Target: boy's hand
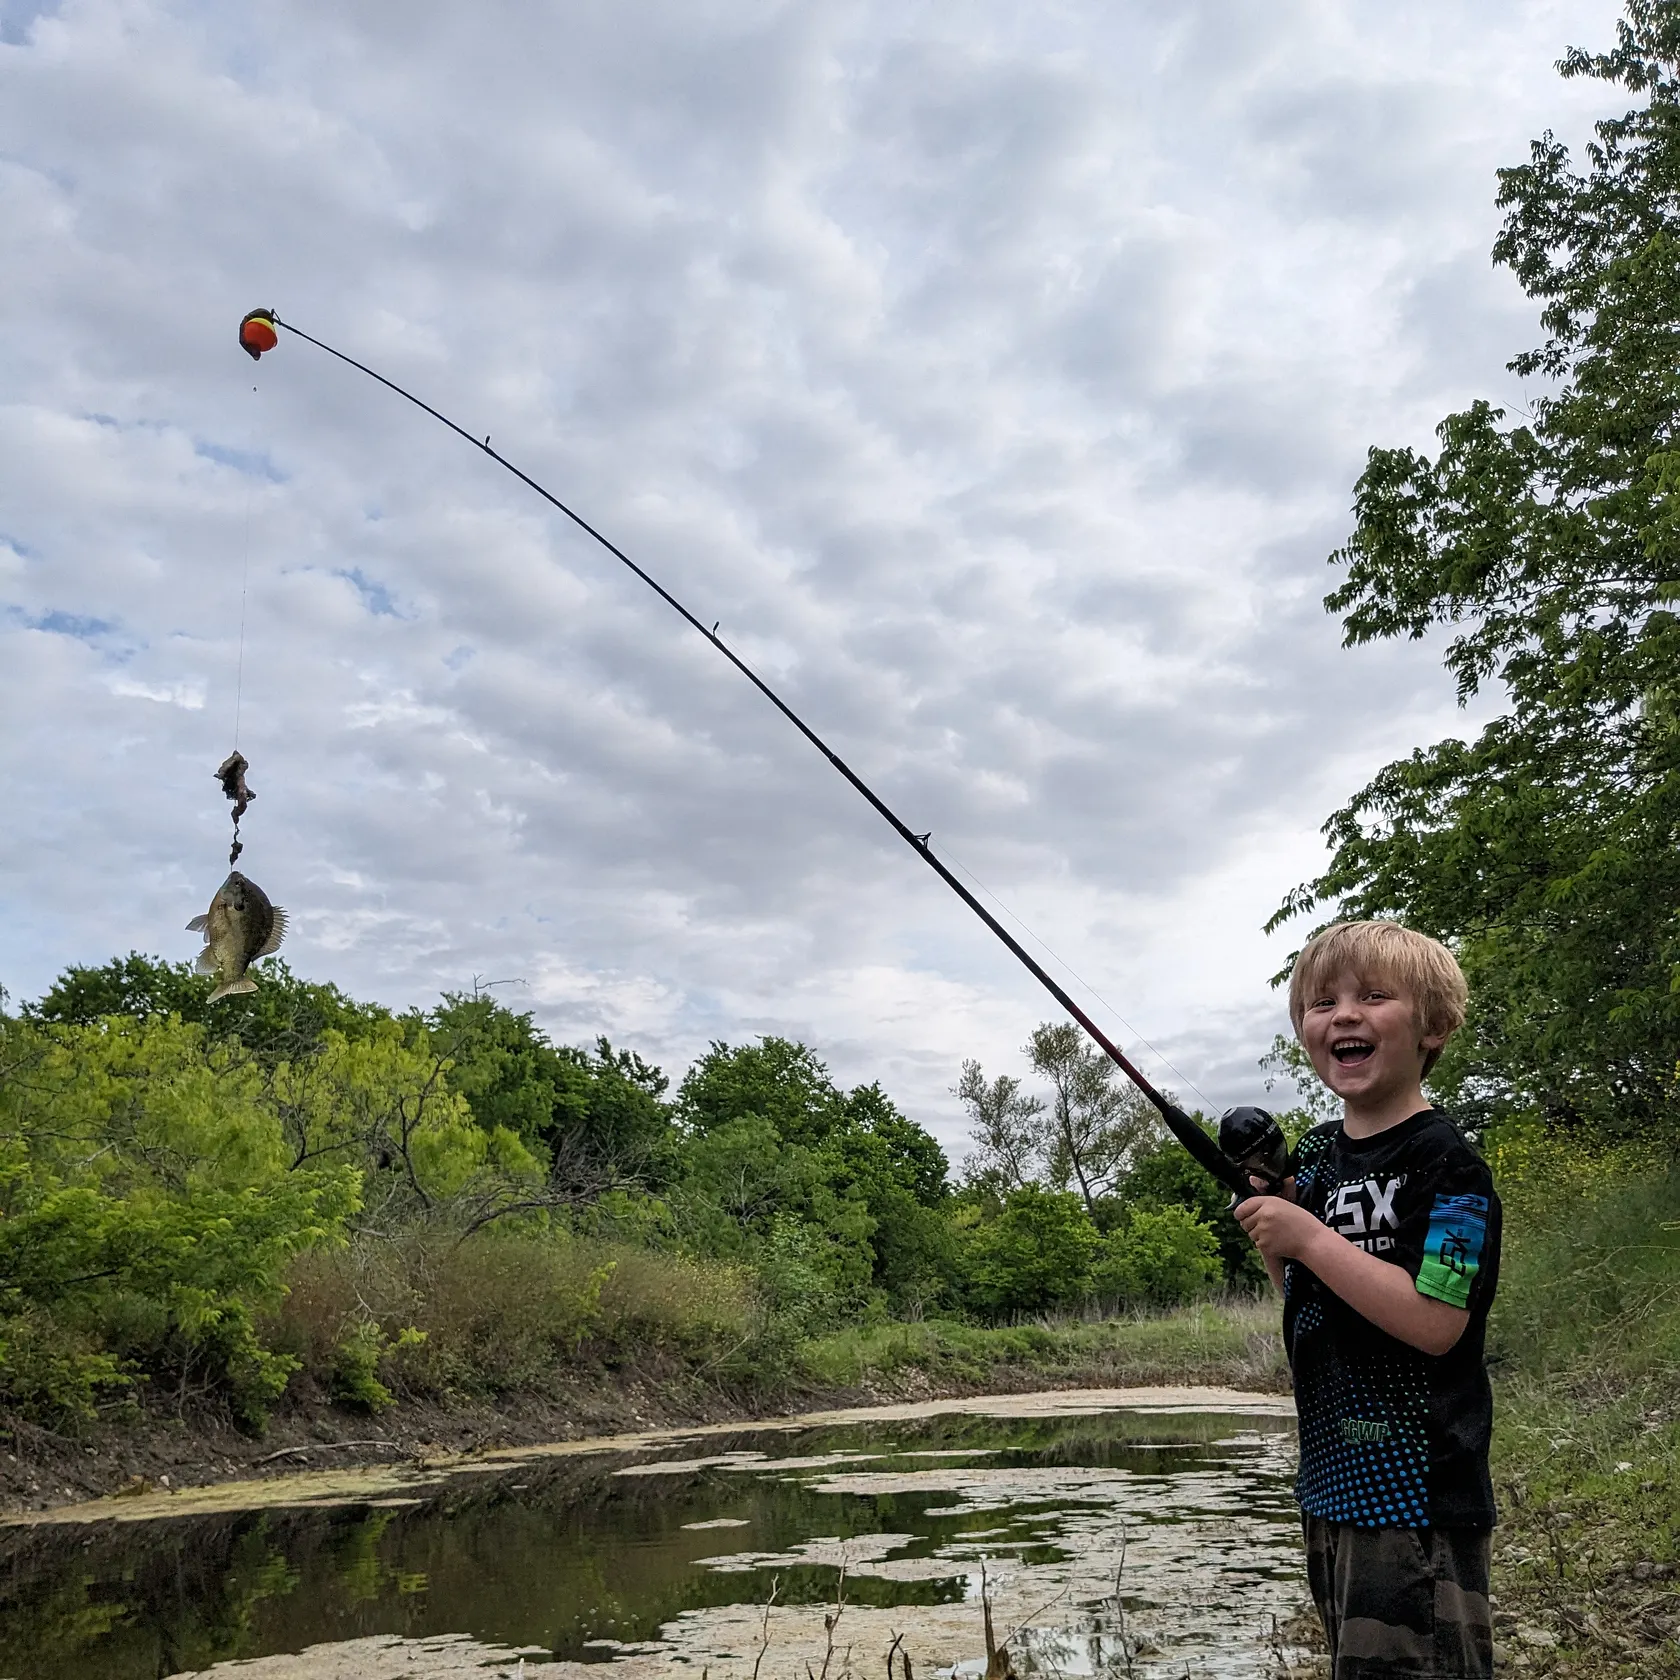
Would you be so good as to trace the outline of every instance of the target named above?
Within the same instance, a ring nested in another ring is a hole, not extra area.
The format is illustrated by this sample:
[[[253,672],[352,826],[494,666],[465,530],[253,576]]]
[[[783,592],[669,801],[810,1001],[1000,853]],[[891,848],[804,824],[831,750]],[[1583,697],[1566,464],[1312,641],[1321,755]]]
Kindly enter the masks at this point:
[[[1325,1228],[1317,1217],[1294,1202],[1294,1180],[1286,1181],[1280,1193],[1255,1196],[1238,1204],[1233,1211],[1236,1219],[1270,1265],[1291,1258],[1301,1259],[1309,1246],[1322,1239]]]

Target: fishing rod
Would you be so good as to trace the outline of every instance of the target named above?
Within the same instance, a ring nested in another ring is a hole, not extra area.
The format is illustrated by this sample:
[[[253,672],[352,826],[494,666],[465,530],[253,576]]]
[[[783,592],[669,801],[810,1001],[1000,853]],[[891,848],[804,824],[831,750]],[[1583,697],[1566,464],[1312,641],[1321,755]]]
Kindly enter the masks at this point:
[[[1070,1015],[1151,1104],[1174,1137],[1203,1168],[1241,1200],[1256,1194],[1251,1175],[1276,1188],[1287,1172],[1288,1147],[1275,1120],[1261,1108],[1232,1108],[1222,1117],[1218,1144],[1183,1110],[1158,1089],[931,849],[931,833],[915,833],[871,787],[736,653],[718,637],[716,623],[709,627],[640,565],[571,507],[492,447],[488,433],[482,440],[388,377],[265,309],[250,311],[240,323],[239,343],[255,359],[276,347],[280,328],[366,375],[427,414],[516,477],[612,555],[728,660],[803,736],[967,906]]]

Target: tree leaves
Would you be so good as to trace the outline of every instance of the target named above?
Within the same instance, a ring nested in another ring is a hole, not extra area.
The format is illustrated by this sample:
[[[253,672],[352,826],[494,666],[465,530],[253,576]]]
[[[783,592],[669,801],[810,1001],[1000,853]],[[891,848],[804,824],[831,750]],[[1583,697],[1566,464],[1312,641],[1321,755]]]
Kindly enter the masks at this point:
[[[1619,83],[1647,99],[1624,117],[1600,123],[1580,165],[1550,133],[1535,142],[1527,164],[1500,172],[1499,202],[1507,217],[1493,252],[1540,305],[1546,343],[1511,362],[1517,373],[1550,381],[1521,424],[1485,401],[1443,420],[1434,458],[1409,449],[1373,449],[1355,491],[1355,531],[1332,559],[1345,573],[1325,604],[1342,617],[1348,645],[1453,627],[1445,658],[1463,699],[1494,687],[1507,707],[1474,741],[1449,740],[1388,765],[1324,826],[1334,855],[1322,876],[1289,895],[1271,924],[1334,905],[1342,915],[1394,915],[1455,945],[1472,980],[1472,1017],[1432,1080],[1474,1118],[1523,1111],[1611,1134],[1673,1118],[1673,1079],[1680,1048],[1680,713],[1680,624],[1672,610],[1680,564],[1680,3],[1633,0],[1611,54],[1570,53],[1561,70]]]

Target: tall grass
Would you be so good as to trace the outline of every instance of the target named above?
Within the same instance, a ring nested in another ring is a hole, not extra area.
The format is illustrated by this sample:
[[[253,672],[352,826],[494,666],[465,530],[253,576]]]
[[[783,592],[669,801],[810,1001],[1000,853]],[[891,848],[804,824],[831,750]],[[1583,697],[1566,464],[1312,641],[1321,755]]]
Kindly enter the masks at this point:
[[[804,1345],[803,1365],[813,1379],[831,1388],[894,1390],[923,1384],[977,1389],[992,1385],[1009,1388],[1101,1385],[1218,1384],[1270,1391],[1288,1388],[1276,1304],[1244,1295],[1170,1311],[1103,1319],[1032,1323],[990,1328],[937,1320],[882,1324],[837,1332]]]
[[[553,1233],[490,1230],[463,1241],[437,1231],[361,1240],[299,1256],[291,1271],[289,1293],[268,1327],[273,1346],[298,1356],[306,1372],[342,1398],[378,1407],[393,1392],[427,1398],[553,1391],[581,1367],[610,1368],[664,1354],[687,1360],[722,1359],[752,1336],[759,1315],[750,1279],[732,1268],[690,1261],[622,1244]]]
[[[1540,1381],[1638,1383],[1680,1369],[1680,1169],[1672,1162],[1622,1151],[1587,1157],[1558,1150],[1523,1157],[1498,1180],[1506,1209],[1505,1253],[1499,1293],[1490,1322],[1490,1350],[1501,1373]]]

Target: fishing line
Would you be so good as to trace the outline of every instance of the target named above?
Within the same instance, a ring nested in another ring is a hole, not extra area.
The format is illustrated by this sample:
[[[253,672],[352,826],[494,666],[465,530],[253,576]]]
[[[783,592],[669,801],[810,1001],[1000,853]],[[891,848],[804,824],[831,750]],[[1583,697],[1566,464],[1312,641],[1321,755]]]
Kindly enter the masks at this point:
[[[239,749],[242,718],[243,668],[246,638],[252,515],[256,479],[250,465],[257,459],[256,451],[259,416],[253,411],[248,435],[247,468],[247,490],[245,506],[239,625],[236,667],[236,697],[232,750],[215,772],[226,798],[233,804],[232,817],[233,835],[229,853],[230,870],[245,849],[240,832],[241,819],[254,796],[244,778],[250,764]],[[254,383],[252,389],[254,397],[259,389]]]
[[[248,469],[244,521],[244,534],[241,579],[241,596],[236,673],[236,700],[233,736],[233,747],[236,753],[239,745],[242,710],[243,664],[245,647],[252,511],[255,486],[254,477]],[[257,420],[253,414],[250,436],[249,459],[255,460]],[[257,386],[252,385],[253,396],[257,393]]]
[[[240,343],[254,359],[275,346],[274,328],[281,328],[367,376],[447,427],[526,485],[612,555],[703,637],[773,705],[972,911],[1074,1019],[1153,1106],[1170,1131],[1203,1168],[1243,1199],[1255,1194],[1246,1170],[1225,1154],[1189,1115],[1158,1090],[1045,968],[986,907],[931,848],[931,832],[915,833],[831,747],[719,636],[716,622],[709,627],[626,553],[552,492],[491,447],[488,434],[481,440],[434,407],[377,371],[281,318],[271,310],[253,310],[240,322]]]

